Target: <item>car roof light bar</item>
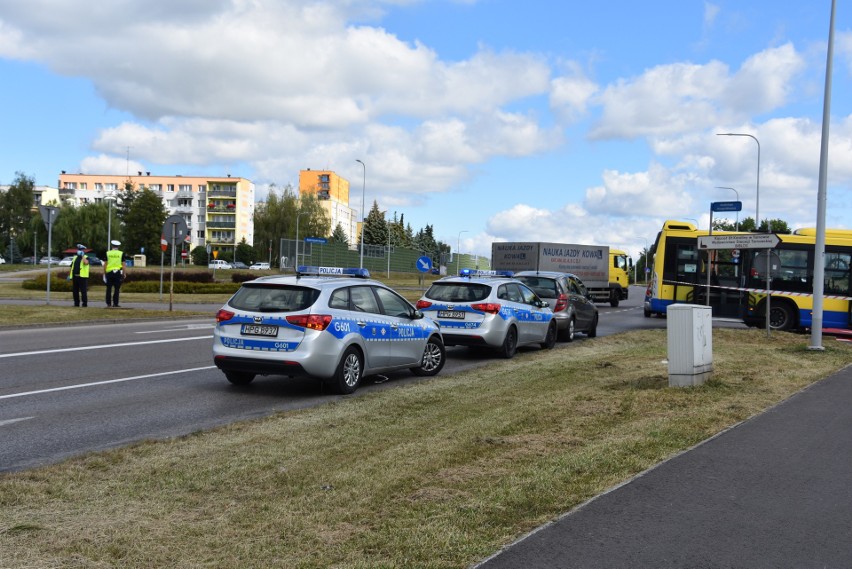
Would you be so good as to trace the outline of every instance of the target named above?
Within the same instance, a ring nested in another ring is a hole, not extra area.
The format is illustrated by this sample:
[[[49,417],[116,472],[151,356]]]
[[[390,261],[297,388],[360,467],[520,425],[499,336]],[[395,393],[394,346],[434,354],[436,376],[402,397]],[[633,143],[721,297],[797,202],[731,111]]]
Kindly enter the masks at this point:
[[[511,271],[481,270],[464,268],[459,271],[459,276],[466,277],[505,277],[510,278],[515,274]]]
[[[366,278],[370,277],[368,269],[355,267],[351,268],[336,267],[308,266],[303,265],[297,267],[296,272],[297,276],[326,276]]]

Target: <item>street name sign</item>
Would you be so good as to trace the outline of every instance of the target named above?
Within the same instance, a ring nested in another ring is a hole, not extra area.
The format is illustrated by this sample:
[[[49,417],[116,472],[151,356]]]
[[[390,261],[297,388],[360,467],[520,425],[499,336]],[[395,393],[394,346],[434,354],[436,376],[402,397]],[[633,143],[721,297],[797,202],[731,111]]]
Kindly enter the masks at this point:
[[[774,248],[779,244],[780,240],[777,235],[770,233],[756,233],[752,234],[725,234],[701,236],[698,237],[698,245],[699,249],[770,249]]]
[[[305,237],[303,241],[307,243],[320,244],[327,244],[327,240],[326,238],[316,237]]]
[[[742,202],[738,201],[726,201],[722,202],[711,202],[711,212],[738,212],[742,210]]]

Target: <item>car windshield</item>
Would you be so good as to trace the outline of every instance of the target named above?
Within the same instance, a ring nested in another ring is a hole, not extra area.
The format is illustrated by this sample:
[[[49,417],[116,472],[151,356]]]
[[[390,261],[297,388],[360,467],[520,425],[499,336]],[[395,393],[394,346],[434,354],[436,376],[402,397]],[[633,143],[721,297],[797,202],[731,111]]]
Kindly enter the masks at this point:
[[[236,309],[257,312],[291,312],[305,310],[314,304],[320,294],[319,290],[300,286],[261,284],[262,283],[252,284],[246,283],[234,295],[229,302],[230,306]]]
[[[438,301],[459,303],[480,301],[484,300],[489,296],[492,287],[485,284],[461,282],[436,282],[430,287],[425,296],[430,299]]]
[[[535,276],[518,276],[517,279],[532,289],[539,296],[543,298],[556,298],[559,294],[556,281],[555,279]]]

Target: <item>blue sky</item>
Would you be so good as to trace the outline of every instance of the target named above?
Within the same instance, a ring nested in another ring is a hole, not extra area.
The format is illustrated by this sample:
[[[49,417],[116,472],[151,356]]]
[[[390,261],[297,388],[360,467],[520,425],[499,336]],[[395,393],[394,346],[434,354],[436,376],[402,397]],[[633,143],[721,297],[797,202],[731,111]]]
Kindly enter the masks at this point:
[[[463,251],[488,254],[494,240],[586,242],[627,248],[634,256],[653,239],[665,218],[692,219],[707,227],[710,202],[734,199],[734,193],[715,186],[734,187],[743,203],[742,216],[755,216],[757,145],[747,137],[715,137],[716,132],[750,133],[760,141],[760,216],[785,219],[795,227],[814,226],[830,0],[811,1],[611,2],[476,0],[344,0],[320,2],[285,0],[113,0],[96,6],[77,0],[0,0],[0,71],[4,142],[0,160],[0,184],[10,184],[18,170],[36,179],[36,184],[55,185],[60,171],[121,174],[139,170],[160,174],[245,176],[255,182],[261,199],[270,185],[296,184],[300,168],[331,169],[352,181],[353,207],[360,208],[362,169],[356,158],[365,162],[367,205],[377,199],[380,209],[403,214],[415,230],[432,223],[438,238]],[[839,6],[836,21],[828,186],[828,226],[849,228],[852,218],[852,96],[852,15]]]

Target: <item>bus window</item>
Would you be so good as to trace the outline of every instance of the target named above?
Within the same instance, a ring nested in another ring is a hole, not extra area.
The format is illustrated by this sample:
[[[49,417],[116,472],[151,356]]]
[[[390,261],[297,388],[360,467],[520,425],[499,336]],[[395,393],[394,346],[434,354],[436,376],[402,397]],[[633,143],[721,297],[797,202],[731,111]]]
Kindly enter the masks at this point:
[[[850,266],[852,266],[852,254],[848,253],[842,253],[826,252],[825,257],[825,268],[824,293],[831,295],[839,295],[846,296],[850,294]]]
[[[793,292],[809,292],[811,285],[808,275],[808,261],[809,253],[805,250],[775,249],[770,252],[769,260],[770,270],[770,285],[773,290]],[[767,262],[766,251],[758,250],[753,253],[750,276],[759,282],[754,283],[757,287],[766,279]]]

